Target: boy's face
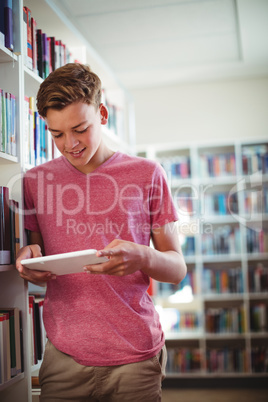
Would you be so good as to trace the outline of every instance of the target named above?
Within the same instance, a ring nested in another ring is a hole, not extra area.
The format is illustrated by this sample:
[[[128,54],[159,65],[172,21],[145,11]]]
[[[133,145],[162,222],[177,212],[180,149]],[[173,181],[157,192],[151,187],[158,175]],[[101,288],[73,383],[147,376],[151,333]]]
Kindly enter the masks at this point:
[[[101,125],[107,123],[108,117],[108,112],[106,108],[102,103],[96,111],[95,106],[86,104],[81,102],[77,102],[67,106],[63,110],[48,109],[46,118],[47,124],[56,145],[61,154],[67,158],[72,165],[82,172],[87,173],[104,161],[101,159],[105,157],[102,155],[101,138]]]

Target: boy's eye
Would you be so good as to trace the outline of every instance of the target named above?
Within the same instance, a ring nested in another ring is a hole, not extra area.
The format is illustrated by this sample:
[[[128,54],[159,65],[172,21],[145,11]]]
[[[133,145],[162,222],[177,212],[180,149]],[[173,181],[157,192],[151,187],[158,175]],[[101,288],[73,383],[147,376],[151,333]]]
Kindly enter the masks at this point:
[[[56,138],[60,138],[62,135],[62,133],[61,133],[57,135],[53,135],[55,139]]]
[[[76,133],[81,134],[87,131],[88,127],[86,127],[86,128],[80,131],[76,130]]]

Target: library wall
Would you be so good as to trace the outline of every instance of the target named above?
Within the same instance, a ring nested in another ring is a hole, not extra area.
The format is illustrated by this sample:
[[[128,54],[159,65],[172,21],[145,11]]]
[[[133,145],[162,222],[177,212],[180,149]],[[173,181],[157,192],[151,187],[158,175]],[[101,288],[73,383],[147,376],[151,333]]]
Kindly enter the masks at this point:
[[[166,142],[198,143],[210,141],[222,141],[261,138],[267,138],[268,126],[268,77],[265,78],[223,81],[189,84],[179,84],[175,86],[133,90],[133,95],[135,103],[136,129],[136,138],[137,144],[152,144]]]

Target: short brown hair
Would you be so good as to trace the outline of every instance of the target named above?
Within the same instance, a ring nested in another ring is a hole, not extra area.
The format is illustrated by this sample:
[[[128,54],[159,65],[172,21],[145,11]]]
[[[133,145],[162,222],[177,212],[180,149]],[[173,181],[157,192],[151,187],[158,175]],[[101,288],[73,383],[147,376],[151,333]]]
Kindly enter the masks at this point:
[[[91,71],[89,67],[85,65],[77,63],[69,63],[53,71],[43,82],[40,86],[37,96],[37,108],[39,113],[42,117],[46,117],[48,107],[49,108],[53,108],[59,110],[75,102],[81,102],[95,105],[96,109],[98,108],[101,102],[101,81],[97,75]]]

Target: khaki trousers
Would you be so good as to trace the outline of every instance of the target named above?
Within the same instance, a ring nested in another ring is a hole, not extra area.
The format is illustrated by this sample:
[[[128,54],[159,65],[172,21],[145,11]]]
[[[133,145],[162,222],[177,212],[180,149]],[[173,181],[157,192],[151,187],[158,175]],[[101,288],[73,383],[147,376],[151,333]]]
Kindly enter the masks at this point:
[[[95,402],[99,401],[104,402],[161,402],[162,389],[161,385],[165,375],[165,369],[167,357],[166,347],[165,346],[157,356],[141,362],[117,366],[97,367],[89,367],[81,365],[74,361],[70,356],[63,353],[56,349],[48,339],[45,351],[43,362],[40,369],[39,380],[41,387],[41,402],[49,402],[68,401],[79,402],[90,401]]]

